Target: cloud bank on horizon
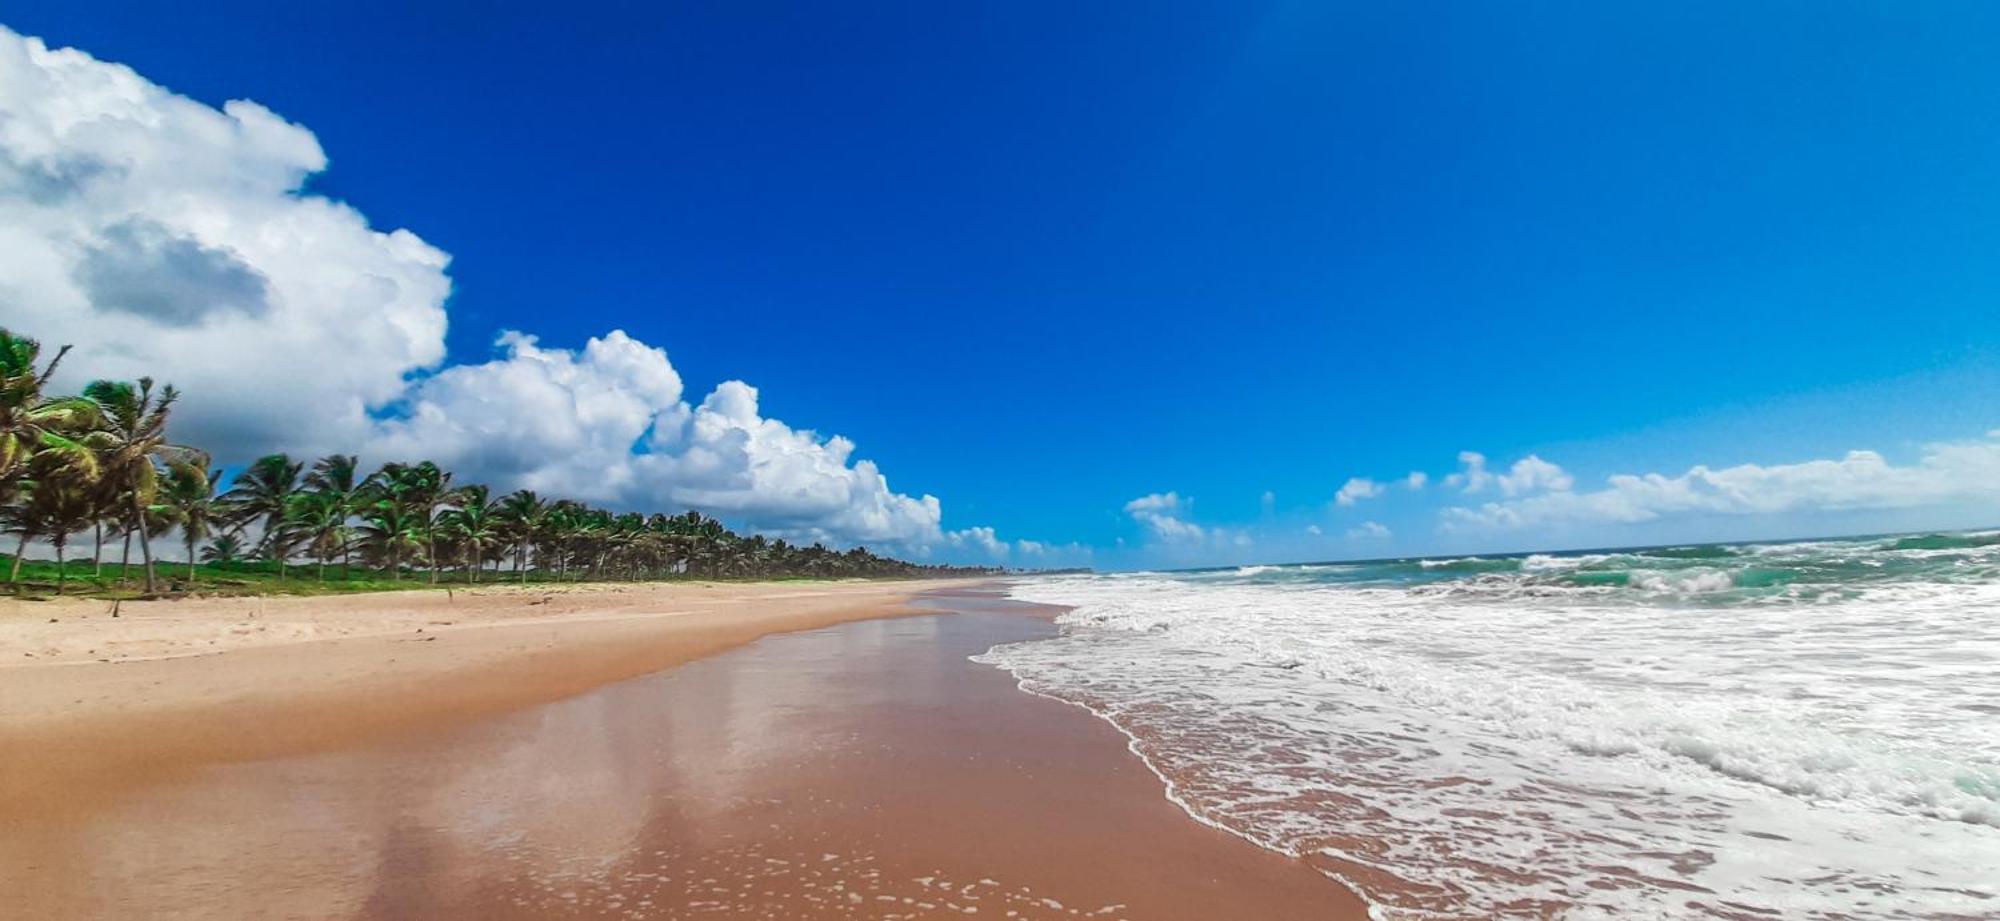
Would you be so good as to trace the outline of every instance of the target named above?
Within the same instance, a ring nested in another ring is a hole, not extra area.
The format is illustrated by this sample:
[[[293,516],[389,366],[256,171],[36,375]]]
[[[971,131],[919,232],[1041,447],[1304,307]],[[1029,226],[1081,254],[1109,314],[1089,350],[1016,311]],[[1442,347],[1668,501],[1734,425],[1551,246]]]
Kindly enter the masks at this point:
[[[176,426],[181,438],[237,463],[262,452],[357,452],[371,462],[425,457],[473,479],[627,507],[691,505],[764,531],[800,538],[890,545],[921,554],[938,547],[993,558],[1048,555],[1061,549],[1028,540],[1011,545],[984,527],[945,532],[939,499],[896,492],[873,462],[855,457],[855,444],[760,415],[756,388],[731,380],[692,403],[666,352],[615,329],[573,350],[542,345],[530,332],[504,331],[484,363],[446,364],[450,256],[408,230],[376,231],[355,207],[304,190],[329,161],[313,132],[252,101],[234,100],[219,109],[166,90],[126,67],[0,28],[0,324],[51,343],[75,344],[62,382],[152,375],[185,391]]]
[[[1638,542],[1658,534],[1636,529],[1688,520],[1767,520],[1787,514],[1824,515],[1921,511],[1957,507],[1973,513],[2000,513],[2000,428],[1977,438],[1923,444],[1912,462],[1899,464],[1872,450],[1851,450],[1842,456],[1776,464],[1743,463],[1719,468],[1699,464],[1679,473],[1614,473],[1597,488],[1579,489],[1575,474],[1532,453],[1497,471],[1479,451],[1461,451],[1458,470],[1437,478],[1416,470],[1398,480],[1411,495],[1436,482],[1449,498],[1431,517],[1427,530],[1445,537],[1507,543],[1572,534],[1618,534]],[[1192,500],[1176,492],[1154,493],[1131,500],[1123,507],[1150,549],[1164,559],[1240,562],[1378,555],[1393,549],[1399,531],[1373,518],[1339,524],[1332,519],[1353,513],[1357,506],[1391,498],[1389,482],[1352,476],[1300,527],[1296,518],[1280,526],[1232,528],[1195,521]],[[1259,497],[1265,519],[1272,517],[1273,493]],[[1548,544],[1513,549],[1554,549]]]

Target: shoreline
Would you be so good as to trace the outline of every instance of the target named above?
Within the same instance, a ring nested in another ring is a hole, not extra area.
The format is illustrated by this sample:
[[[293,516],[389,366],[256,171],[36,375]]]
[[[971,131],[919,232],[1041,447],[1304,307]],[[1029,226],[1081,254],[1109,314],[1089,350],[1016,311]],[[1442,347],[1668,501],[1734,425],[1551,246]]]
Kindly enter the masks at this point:
[[[315,597],[254,597],[126,602],[117,608],[97,600],[0,601],[0,820],[17,813],[88,812],[125,789],[168,781],[208,765],[340,750],[402,731],[454,723],[550,702],[717,653],[771,635],[857,620],[929,613],[908,603],[924,592],[987,581],[915,580],[894,582],[614,585],[557,590],[533,586]]]

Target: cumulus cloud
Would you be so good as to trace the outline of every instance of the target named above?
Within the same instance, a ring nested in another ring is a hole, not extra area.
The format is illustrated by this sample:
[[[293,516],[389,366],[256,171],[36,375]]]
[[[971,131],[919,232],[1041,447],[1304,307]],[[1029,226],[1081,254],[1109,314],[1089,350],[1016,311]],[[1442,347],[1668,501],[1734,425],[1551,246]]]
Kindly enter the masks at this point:
[[[1123,507],[1126,514],[1145,528],[1149,535],[1160,542],[1188,547],[1203,545],[1244,547],[1253,542],[1247,533],[1237,529],[1204,527],[1188,520],[1193,500],[1185,500],[1174,491],[1163,493],[1154,493],[1131,500]]]
[[[1461,489],[1468,493],[1478,493],[1492,483],[1493,476],[1486,468],[1486,458],[1482,453],[1471,451],[1461,451],[1457,457],[1462,469],[1445,477],[1444,484],[1447,488]]]
[[[949,532],[945,536],[948,543],[955,547],[965,547],[975,549],[990,557],[997,558],[1005,558],[1011,552],[1007,542],[999,539],[994,528],[979,526]]]
[[[1411,471],[1404,479],[1405,487],[1412,491],[1419,491],[1425,488],[1429,479],[1428,474],[1422,471]]]
[[[1375,521],[1370,520],[1347,530],[1346,535],[1350,540],[1383,540],[1391,537],[1392,533],[1389,528]]]
[[[1185,503],[1177,493],[1172,491],[1165,493],[1154,493],[1131,500],[1123,507],[1126,514],[1143,526],[1155,537],[1169,541],[1201,540],[1206,534],[1206,530],[1182,517],[1191,503]]]
[[[130,69],[0,29],[0,324],[49,342],[76,345],[59,384],[73,387],[87,377],[155,376],[187,394],[176,412],[176,435],[234,462],[274,449],[304,454],[360,450],[368,461],[429,458],[502,488],[525,487],[628,507],[695,506],[759,529],[804,538],[1000,551],[1005,546],[988,528],[944,533],[939,500],[894,492],[875,464],[855,457],[855,444],[761,416],[755,387],[729,380],[692,405],[666,352],[615,330],[574,349],[547,347],[527,332],[504,332],[490,361],[445,366],[449,256],[407,230],[380,231],[354,208],[304,190],[328,160],[312,132],[251,101],[234,100],[217,109],[153,84]]]
[[[1361,501],[1377,497],[1383,494],[1385,487],[1380,483],[1368,478],[1356,477],[1350,479],[1340,487],[1335,496],[1335,503],[1342,507],[1350,507]]]
[[[1573,478],[1559,466],[1531,454],[1515,462],[1507,471],[1497,474],[1487,468],[1487,458],[1479,452],[1463,451],[1459,455],[1461,470],[1446,477],[1444,482],[1447,487],[1460,489],[1466,493],[1478,493],[1496,485],[1503,495],[1514,496],[1542,490],[1568,490],[1575,484]]]
[[[177,414],[183,437],[222,447],[293,447],[309,451],[354,445],[370,427],[368,409],[399,397],[408,374],[433,367],[444,358],[448,256],[407,231],[379,232],[349,206],[301,191],[307,176],[326,168],[326,158],[313,134],[251,101],[231,101],[220,110],[167,91],[128,69],[0,29],[0,324],[55,342],[75,344],[65,384],[85,374],[129,378],[152,373],[189,393]]]
[[[1542,490],[1568,490],[1574,486],[1574,478],[1560,467],[1532,454],[1515,462],[1508,472],[1497,477],[1497,481],[1503,494],[1509,496],[1519,495]]]
[[[1683,514],[1735,515],[1934,507],[1957,501],[2000,499],[2000,434],[1990,433],[1987,439],[1925,445],[1916,463],[1897,466],[1874,451],[1854,450],[1842,457],[1776,465],[1745,464],[1719,469],[1699,465],[1677,475],[1654,473],[1613,475],[1602,489],[1574,492],[1565,485],[1545,493],[1444,510],[1445,524],[1451,527],[1509,528],[1582,523],[1632,524]]]
[[[1323,530],[1318,524],[1308,524],[1305,529],[1306,533],[1313,536],[1319,536],[1323,534]]]

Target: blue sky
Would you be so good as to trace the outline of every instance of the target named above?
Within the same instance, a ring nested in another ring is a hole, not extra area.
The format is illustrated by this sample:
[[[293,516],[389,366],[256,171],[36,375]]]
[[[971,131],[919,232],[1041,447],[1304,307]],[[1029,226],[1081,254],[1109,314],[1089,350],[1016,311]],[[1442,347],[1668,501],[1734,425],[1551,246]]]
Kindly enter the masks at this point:
[[[1809,462],[1872,449],[1896,466],[1922,462],[1928,444],[1986,440],[2000,407],[2000,7],[1968,3],[1390,5],[1324,3],[712,5],[463,6],[97,3],[12,4],[0,17],[14,31],[132,67],[147,80],[209,106],[250,98],[316,135],[331,164],[305,188],[356,207],[376,229],[407,228],[451,257],[447,364],[487,362],[503,329],[567,350],[616,328],[666,352],[691,395],[736,378],[757,386],[762,416],[852,440],[898,493],[939,498],[944,530],[992,526],[1002,538],[1087,545],[1100,566],[1317,558],[2000,523],[2000,504],[1971,482],[1852,502],[1809,490],[1805,500],[1475,525],[1444,510],[1527,496],[1444,487],[1468,449],[1499,470],[1530,454],[1561,466],[1581,494],[1615,474]],[[1169,491],[1200,539],[1177,539],[1127,503]],[[1331,500],[1349,478],[1397,479],[1414,470],[1430,479],[1342,507]]]

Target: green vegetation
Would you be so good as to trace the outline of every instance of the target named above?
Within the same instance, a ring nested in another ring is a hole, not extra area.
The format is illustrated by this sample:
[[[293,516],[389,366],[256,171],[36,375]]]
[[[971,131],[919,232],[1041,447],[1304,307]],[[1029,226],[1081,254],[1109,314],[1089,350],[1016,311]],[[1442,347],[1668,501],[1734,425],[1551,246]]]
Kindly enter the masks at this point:
[[[991,569],[918,565],[855,548],[844,551],[735,533],[705,514],[618,513],[523,490],[495,498],[484,484],[453,484],[453,475],[432,462],[390,463],[364,476],[354,455],[333,455],[308,463],[279,453],[257,458],[224,487],[207,453],[169,441],[168,424],[178,393],[145,377],[135,382],[93,381],[77,396],[50,395],[47,386],[67,347],[42,364],[39,343],[0,328],[0,526],[16,540],[14,554],[2,557],[14,592],[83,592],[113,596],[177,593],[348,592],[503,581],[543,583],[612,580],[831,578],[897,578],[982,574]],[[153,542],[172,538],[187,561],[159,564]],[[26,559],[30,544],[52,548],[53,561]]]

